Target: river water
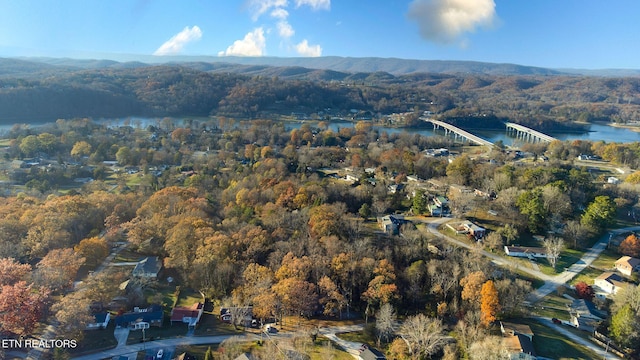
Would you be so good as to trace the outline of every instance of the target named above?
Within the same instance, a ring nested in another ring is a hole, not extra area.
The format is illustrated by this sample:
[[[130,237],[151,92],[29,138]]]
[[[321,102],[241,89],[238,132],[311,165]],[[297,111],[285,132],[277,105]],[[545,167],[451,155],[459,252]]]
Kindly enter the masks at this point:
[[[577,133],[548,133],[546,134],[560,140],[581,140],[613,142],[625,143],[630,142],[640,142],[640,133],[632,130],[599,124],[593,124],[588,127],[588,131]],[[169,121],[176,126],[180,126],[187,120],[179,118],[170,119],[130,117],[130,118],[94,120],[97,122],[103,123],[109,126],[118,126],[127,125],[137,128],[145,128],[150,125],[159,126],[166,125]],[[494,143],[501,140],[505,145],[518,145],[518,140],[506,133],[506,128],[504,131],[494,130],[484,130],[464,129],[469,132]],[[400,133],[404,132],[426,136],[442,135],[445,133],[441,130],[434,130],[430,127],[417,129],[399,128],[390,128],[375,126],[373,127],[379,131],[385,131],[389,133]],[[347,121],[328,121],[330,129],[336,132],[341,128],[355,126],[355,123]],[[309,123],[312,127],[318,123],[311,121],[306,121],[304,122],[289,122],[285,123],[285,129],[290,130],[295,128],[299,128],[305,123]],[[0,128],[0,134],[5,133],[12,128],[12,125],[2,125]],[[211,120],[207,118],[202,119],[192,119],[194,122]],[[34,127],[43,124],[33,124]]]

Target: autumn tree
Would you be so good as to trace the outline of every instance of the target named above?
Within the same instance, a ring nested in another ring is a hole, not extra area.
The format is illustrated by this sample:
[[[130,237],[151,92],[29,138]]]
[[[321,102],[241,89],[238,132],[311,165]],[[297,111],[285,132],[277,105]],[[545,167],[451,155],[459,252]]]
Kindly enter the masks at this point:
[[[509,351],[506,347],[502,337],[496,336],[488,336],[480,340],[473,343],[469,346],[469,360],[508,360],[512,358]]]
[[[47,286],[54,290],[60,290],[69,287],[76,276],[79,269],[84,263],[85,259],[71,249],[56,249],[49,252],[36,266],[34,273],[34,277],[35,283],[43,286]]]
[[[594,289],[583,281],[582,281],[575,284],[575,289],[577,297],[581,299],[585,299],[591,301],[595,295]]]
[[[347,305],[347,299],[340,291],[335,282],[327,276],[323,276],[318,282],[318,286],[320,290],[320,297],[319,301],[322,306],[324,315],[334,316],[338,314],[341,319],[342,315],[342,312]]]
[[[79,244],[74,247],[74,250],[82,257],[86,258],[86,264],[91,267],[95,267],[99,265],[109,254],[110,250],[108,245],[105,239],[96,237],[93,237],[82,240]]]
[[[27,275],[31,272],[31,266],[28,264],[22,264],[12,258],[0,258],[0,286],[8,285],[12,285],[21,280],[24,280]]]
[[[84,141],[79,141],[74,144],[74,145],[71,150],[70,155],[77,158],[90,155],[92,151],[92,147],[91,146],[88,142]]]
[[[481,304],[480,303],[481,296],[480,296],[483,285],[486,282],[487,278],[483,271],[476,271],[469,274],[460,280],[460,286],[462,287],[461,298],[469,303],[473,309],[474,308]]]
[[[634,234],[630,234],[621,242],[618,249],[621,254],[629,256],[636,258],[640,258],[640,239]]]
[[[450,162],[446,169],[446,174],[450,179],[452,183],[463,185],[467,185],[471,182],[474,166],[473,162],[467,155],[463,154],[463,155],[457,157]]]
[[[367,290],[362,294],[362,298],[367,301],[367,307],[366,314],[370,311],[372,307],[381,304],[388,303],[398,297],[398,289],[395,283],[396,278],[395,271],[392,264],[386,259],[381,259],[374,270],[375,277],[369,282]]]
[[[12,285],[5,285],[1,287],[0,294],[0,333],[8,335],[13,334],[21,336],[26,336],[32,334],[42,316],[48,302],[50,291],[44,287],[37,288],[30,284],[29,285],[24,281],[20,281]]]
[[[496,316],[500,310],[500,305],[498,296],[498,292],[493,281],[489,280],[482,285],[481,292],[481,321],[483,325],[488,327],[492,322],[496,320]]]
[[[309,317],[316,311],[318,304],[318,296],[315,285],[303,280],[296,278],[288,278],[278,282],[278,283],[273,286],[274,291],[282,301],[283,308],[289,313]]]
[[[52,307],[52,311],[55,313],[55,317],[59,324],[57,328],[58,333],[66,338],[71,339],[81,340],[88,324],[94,322],[94,318],[90,311],[91,299],[83,296],[82,292],[72,292],[64,297]]]

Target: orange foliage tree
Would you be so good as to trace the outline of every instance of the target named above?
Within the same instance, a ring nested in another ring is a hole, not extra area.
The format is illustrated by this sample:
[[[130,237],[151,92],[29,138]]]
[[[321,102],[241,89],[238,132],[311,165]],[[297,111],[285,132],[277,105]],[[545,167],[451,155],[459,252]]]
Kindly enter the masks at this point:
[[[631,234],[624,239],[619,246],[619,250],[622,254],[636,258],[640,257],[640,240],[635,234]]]
[[[487,326],[491,324],[495,320],[497,315],[500,310],[500,305],[498,296],[498,292],[493,281],[489,280],[482,285],[481,294],[481,321],[483,325]]]

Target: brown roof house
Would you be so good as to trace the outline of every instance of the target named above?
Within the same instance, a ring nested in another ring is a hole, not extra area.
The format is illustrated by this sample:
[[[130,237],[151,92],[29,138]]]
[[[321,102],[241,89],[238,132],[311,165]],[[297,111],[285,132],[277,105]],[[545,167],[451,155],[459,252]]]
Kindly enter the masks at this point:
[[[504,322],[500,322],[501,331],[503,335],[503,339],[505,346],[509,352],[511,359],[519,359],[530,360],[537,359],[533,345],[532,340],[534,334],[528,325]]]
[[[640,259],[634,258],[627,256],[623,256],[615,262],[615,268],[621,273],[627,276],[632,276],[633,273],[640,271]]]

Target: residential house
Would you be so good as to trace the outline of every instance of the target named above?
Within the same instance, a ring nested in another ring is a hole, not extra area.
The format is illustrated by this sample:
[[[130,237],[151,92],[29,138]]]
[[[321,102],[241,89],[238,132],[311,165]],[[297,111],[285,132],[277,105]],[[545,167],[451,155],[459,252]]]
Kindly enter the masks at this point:
[[[609,294],[615,294],[622,289],[627,287],[630,283],[626,282],[621,276],[615,273],[611,272],[605,272],[599,276],[595,280],[594,285],[603,291]]]
[[[453,184],[449,186],[451,193],[456,194],[472,193],[474,192],[473,189],[463,185],[461,185]]]
[[[162,261],[157,257],[146,257],[138,262],[132,272],[132,276],[141,278],[156,279],[159,273],[162,268]]]
[[[607,314],[597,309],[595,305],[590,301],[583,299],[575,299],[572,303],[567,306],[571,317],[571,324],[581,330],[592,332],[596,329],[600,322],[604,320],[607,316]]]
[[[467,231],[467,233],[473,236],[477,239],[481,239],[485,235],[486,231],[487,230],[469,221],[466,221],[462,223],[462,227]]]
[[[162,306],[155,304],[157,305],[152,305],[148,308],[144,309],[134,308],[134,311],[122,314],[123,315],[116,316],[114,320],[116,325],[122,327],[127,327],[134,328],[136,323],[144,322],[149,323],[150,326],[154,326],[161,327],[163,322],[164,314]]]
[[[518,257],[525,257],[530,259],[537,258],[547,258],[547,253],[546,249],[539,247],[510,246],[504,246],[505,253],[509,256]]]
[[[406,222],[403,215],[393,214],[395,215],[388,215],[378,218],[378,223],[380,227],[385,233],[393,235],[398,235],[401,226]]]
[[[517,334],[515,335],[510,335],[503,337],[503,341],[506,348],[509,354],[511,360],[533,360],[537,359],[533,345],[532,341],[526,336],[521,334]]]
[[[501,332],[503,336],[511,336],[519,334],[528,337],[531,342],[534,334],[529,326],[525,324],[520,324],[500,321],[500,326]]]
[[[110,321],[111,317],[110,313],[108,312],[100,312],[95,314],[94,315],[94,319],[95,319],[93,323],[87,324],[86,328],[87,330],[98,329],[103,329],[107,327]]]
[[[382,360],[386,359],[385,355],[376,349],[372,348],[368,346],[364,346],[361,351],[358,357],[362,360]]]
[[[608,177],[607,179],[607,183],[616,185],[621,183],[621,180],[619,178],[615,177]]]
[[[627,276],[631,276],[635,272],[640,272],[640,259],[634,258],[627,256],[623,256],[615,262],[615,268],[621,273]]]
[[[254,360],[256,359],[252,354],[248,353],[244,353],[233,359],[236,360]]]
[[[449,213],[449,203],[447,198],[443,196],[436,196],[433,200],[433,204],[429,206],[430,214],[433,216],[441,216],[445,215]]]
[[[189,327],[195,327],[199,321],[202,315],[204,307],[204,304],[199,302],[194,304],[190,307],[176,307],[172,309],[171,314],[170,321],[172,325],[175,322],[187,323]]]

